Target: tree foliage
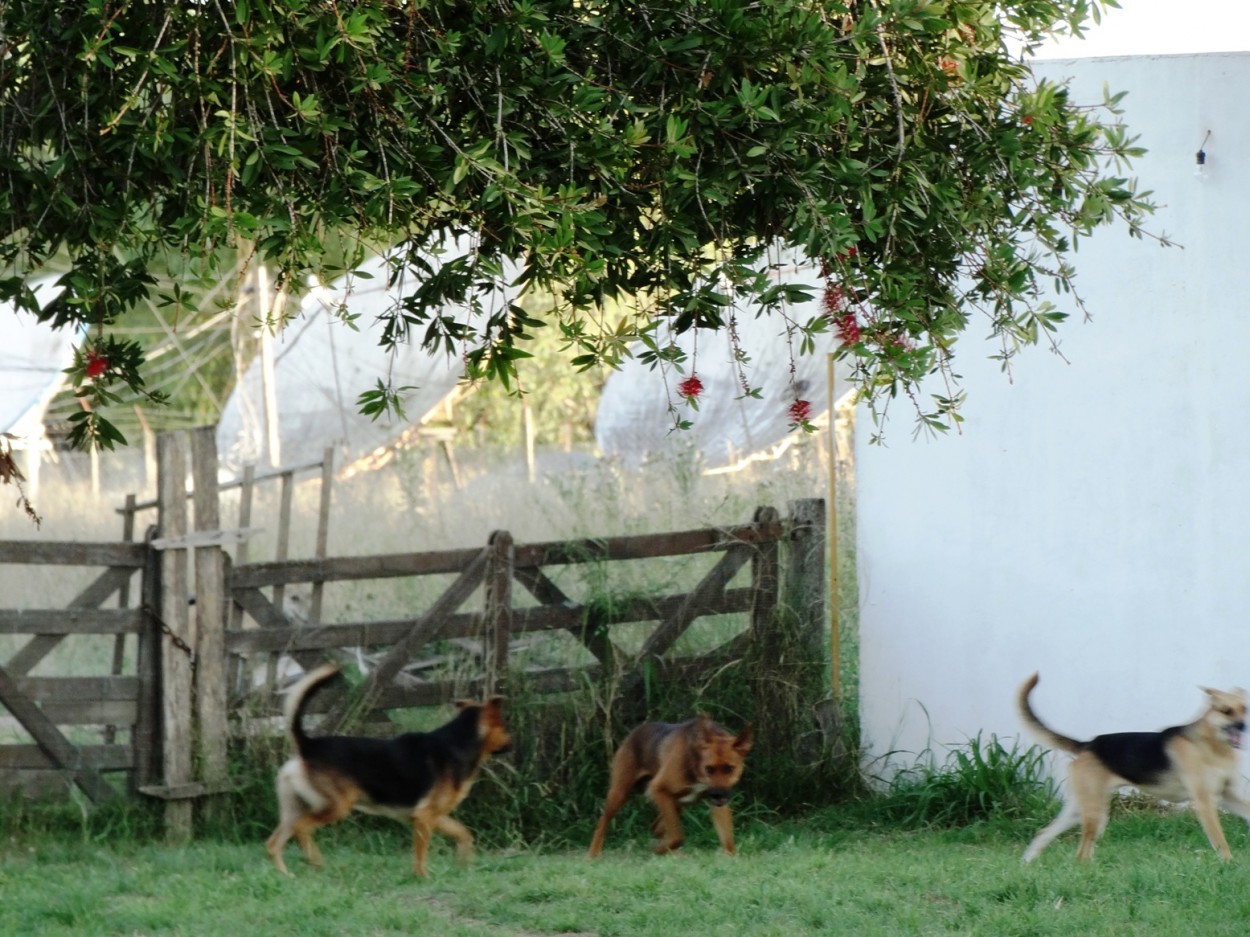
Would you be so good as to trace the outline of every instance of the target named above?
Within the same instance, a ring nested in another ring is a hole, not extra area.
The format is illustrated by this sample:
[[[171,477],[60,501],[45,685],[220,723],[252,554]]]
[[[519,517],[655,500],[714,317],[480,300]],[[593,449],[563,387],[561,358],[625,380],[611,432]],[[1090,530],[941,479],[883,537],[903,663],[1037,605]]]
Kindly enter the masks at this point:
[[[239,0],[6,0],[0,17],[0,293],[49,321],[93,329],[71,373],[93,408],[79,427],[79,441],[109,444],[116,436],[98,410],[114,386],[143,387],[141,357],[109,328],[141,296],[192,309],[233,251],[272,264],[289,290],[342,273],[325,246],[347,240],[347,270],[371,248],[425,271],[420,288],[378,323],[380,342],[414,341],[464,357],[469,376],[511,383],[535,328],[556,327],[574,369],[619,362],[641,335],[649,358],[664,368],[683,366],[670,336],[688,328],[732,329],[737,317],[772,314],[797,344],[835,328],[864,395],[880,414],[899,393],[911,396],[922,421],[938,427],[957,417],[963,389],[951,365],[957,341],[977,319],[1003,359],[1054,330],[1065,314],[1040,298],[1052,283],[1069,292],[1077,239],[1119,216],[1136,235],[1152,205],[1120,172],[1138,151],[1119,120],[1113,95],[1093,109],[1074,102],[1065,87],[1033,79],[1024,52],[1051,31],[1075,31],[1103,5],[1099,0]],[[517,268],[521,285],[557,297],[543,318],[491,300],[497,280]],[[768,267],[797,252],[818,264],[821,275],[806,287],[781,286]],[[39,310],[24,283],[31,272],[64,269],[62,297]],[[430,265],[421,252],[451,237],[473,248]],[[797,318],[794,303],[823,295],[822,314]],[[918,383],[937,372],[943,392],[922,400]],[[470,303],[468,315],[445,314],[452,300]]]

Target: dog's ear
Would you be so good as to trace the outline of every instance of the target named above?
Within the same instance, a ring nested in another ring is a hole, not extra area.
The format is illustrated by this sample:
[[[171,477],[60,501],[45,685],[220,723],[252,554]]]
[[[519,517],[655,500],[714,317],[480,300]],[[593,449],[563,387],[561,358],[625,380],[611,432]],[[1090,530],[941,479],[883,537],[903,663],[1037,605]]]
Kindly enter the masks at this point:
[[[694,742],[699,745],[704,745],[708,744],[712,733],[713,720],[705,713],[699,713],[695,719],[692,733]]]
[[[743,728],[734,741],[733,745],[734,749],[744,755],[750,751],[753,745],[753,738],[754,734],[752,724],[748,723]]]

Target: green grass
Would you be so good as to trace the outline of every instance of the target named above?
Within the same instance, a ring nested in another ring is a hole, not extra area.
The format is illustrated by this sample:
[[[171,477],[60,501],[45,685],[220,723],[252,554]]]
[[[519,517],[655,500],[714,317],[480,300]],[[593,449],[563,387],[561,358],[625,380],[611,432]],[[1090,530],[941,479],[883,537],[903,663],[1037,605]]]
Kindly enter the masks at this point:
[[[740,823],[738,858],[719,855],[711,831],[692,828],[683,857],[652,857],[641,837],[613,827],[602,860],[586,861],[579,846],[545,851],[483,849],[468,868],[457,868],[445,843],[433,850],[428,880],[413,878],[404,830],[349,821],[321,834],[328,867],[313,871],[291,849],[292,878],[282,878],[270,866],[261,843],[202,841],[180,848],[123,840],[110,844],[67,834],[9,838],[0,848],[0,933],[43,937],[105,935],[355,934],[534,935],[803,934],[907,935],[1243,934],[1250,911],[1250,843],[1240,823],[1228,827],[1237,858],[1229,865],[1218,862],[1191,816],[1120,808],[1093,864],[1076,864],[1073,837],[1064,837],[1030,867],[1019,863],[1023,846],[1048,815],[920,831],[875,827],[864,810],[826,810],[793,823]]]

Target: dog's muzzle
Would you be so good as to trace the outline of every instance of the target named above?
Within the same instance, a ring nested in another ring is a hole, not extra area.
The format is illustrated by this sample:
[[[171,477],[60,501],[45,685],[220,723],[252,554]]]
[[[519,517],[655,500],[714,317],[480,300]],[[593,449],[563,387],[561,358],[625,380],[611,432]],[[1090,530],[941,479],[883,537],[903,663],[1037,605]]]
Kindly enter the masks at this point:
[[[1238,749],[1242,747],[1243,740],[1243,736],[1246,726],[1245,722],[1242,721],[1228,725],[1224,728],[1224,732],[1229,743],[1232,747]]]
[[[713,806],[719,807],[727,804],[731,797],[732,791],[728,788],[707,788],[704,793],[704,799]]]

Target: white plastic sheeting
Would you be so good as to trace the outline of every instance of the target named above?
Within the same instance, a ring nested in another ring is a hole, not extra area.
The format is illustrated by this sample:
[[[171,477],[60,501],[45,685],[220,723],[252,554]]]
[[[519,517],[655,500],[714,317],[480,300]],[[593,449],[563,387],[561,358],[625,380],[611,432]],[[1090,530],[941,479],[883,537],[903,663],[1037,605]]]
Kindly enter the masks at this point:
[[[63,385],[65,377],[63,371],[71,364],[78,335],[70,329],[57,329],[38,321],[28,313],[16,311],[11,303],[0,307],[0,430],[18,437],[13,443],[20,448],[39,448],[44,438],[43,415],[50,402]],[[42,305],[59,296],[60,288],[53,285],[57,277],[49,276],[35,280],[31,287]]]
[[[301,312],[274,341],[274,375],[281,465],[295,465],[319,460],[326,447],[336,446],[346,455],[358,455],[389,442],[409,425],[384,415],[375,421],[359,412],[358,397],[382,379],[397,388],[412,387],[403,393],[405,417],[418,424],[455,388],[464,371],[459,357],[430,353],[414,342],[392,350],[381,346],[377,318],[418,285],[417,273],[410,271],[388,285],[390,272],[384,259],[374,258],[357,268],[372,275],[371,279],[347,276],[328,287],[314,288],[303,300]],[[267,458],[261,360],[258,356],[241,376],[219,419],[217,438],[223,464],[232,471]],[[344,306],[348,315],[358,316],[358,332],[339,320]],[[444,256],[454,256],[467,248],[455,244]],[[502,290],[489,301],[502,304],[507,298]]]
[[[635,465],[651,457],[697,452],[705,469],[724,467],[780,443],[792,430],[790,409],[797,397],[810,402],[810,420],[819,419],[828,409],[828,353],[836,349],[837,339],[831,331],[819,335],[814,353],[800,354],[800,334],[787,339],[785,321],[780,315],[756,317],[754,311],[739,311],[736,317],[737,345],[750,359],[739,365],[729,330],[692,330],[672,338],[688,357],[682,374],[671,368],[665,373],[633,358],[611,374],[603,389],[596,420],[596,439],[601,452]],[[812,285],[814,297],[810,302],[788,306],[787,315],[800,324],[821,312],[818,270],[812,264],[798,263],[781,267],[774,275],[781,281]],[[697,410],[679,395],[678,384],[693,372],[702,383]],[[751,388],[760,390],[759,398],[744,396],[742,374]],[[675,419],[690,420],[689,430],[675,430]]]

